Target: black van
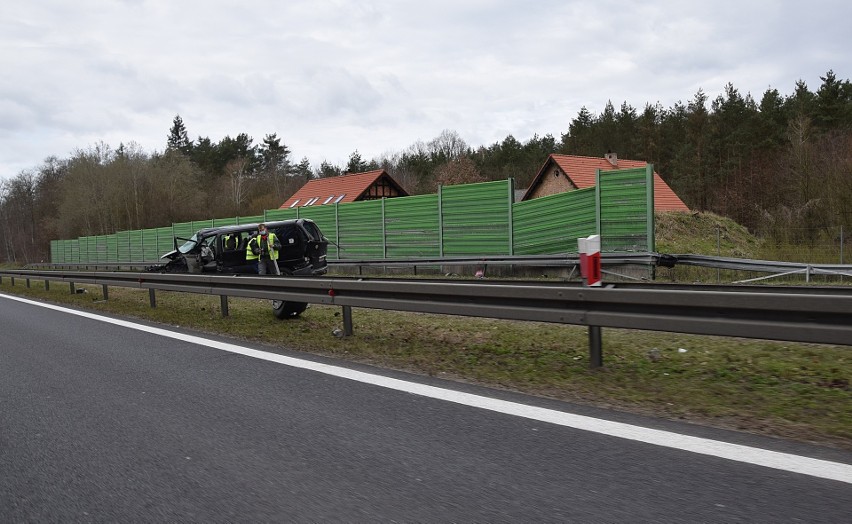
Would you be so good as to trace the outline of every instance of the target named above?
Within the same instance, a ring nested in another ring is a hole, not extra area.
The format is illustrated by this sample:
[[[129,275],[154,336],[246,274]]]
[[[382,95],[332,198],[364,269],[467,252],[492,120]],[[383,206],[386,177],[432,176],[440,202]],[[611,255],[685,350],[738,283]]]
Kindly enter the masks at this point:
[[[257,274],[255,262],[246,260],[246,252],[249,239],[257,233],[258,223],[200,229],[189,239],[175,237],[175,250],[162,255],[161,259],[168,260],[165,264],[152,268],[158,271],[181,273],[200,273]],[[314,222],[307,219],[290,220],[266,222],[267,229],[276,234],[282,246],[277,262],[283,276],[298,275],[317,276],[327,273],[327,253],[328,241]],[[273,301],[273,307],[277,318],[296,317],[306,309],[308,304],[277,301]]]

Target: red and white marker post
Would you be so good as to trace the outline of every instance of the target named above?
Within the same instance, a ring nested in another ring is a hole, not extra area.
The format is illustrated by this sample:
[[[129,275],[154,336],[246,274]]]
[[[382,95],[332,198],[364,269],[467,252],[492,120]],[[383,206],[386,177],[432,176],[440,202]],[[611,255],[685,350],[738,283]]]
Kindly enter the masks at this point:
[[[578,238],[578,249],[580,257],[581,274],[585,286],[596,287],[601,286],[601,259],[600,250],[601,246],[600,235],[594,235],[584,238]],[[590,357],[590,367],[595,369],[603,366],[601,330],[600,326],[588,325]]]
[[[600,235],[593,235],[586,238],[578,238],[578,248],[580,257],[581,275],[586,286],[601,286],[601,274]]]

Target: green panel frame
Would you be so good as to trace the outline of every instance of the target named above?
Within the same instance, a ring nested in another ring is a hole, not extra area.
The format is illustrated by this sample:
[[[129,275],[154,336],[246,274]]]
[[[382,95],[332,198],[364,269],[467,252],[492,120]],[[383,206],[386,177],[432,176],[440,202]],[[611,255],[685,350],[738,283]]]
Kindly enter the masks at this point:
[[[107,258],[106,261],[110,263],[118,263],[118,247],[116,234],[112,234],[110,235],[106,235],[106,254]]]
[[[86,251],[87,254],[85,262],[97,263],[97,236],[89,236],[84,238],[87,244]]]
[[[124,263],[132,262],[130,255],[130,241],[131,231],[120,231],[115,234],[117,250],[117,262]]]
[[[108,248],[107,239],[107,235],[98,235],[95,237],[96,241],[96,254],[94,262],[103,263],[108,262],[108,254],[107,250]],[[91,258],[91,252],[90,255]]]
[[[244,224],[261,223],[265,221],[264,215],[256,215],[252,216],[237,217],[238,224],[242,225]]]
[[[133,230],[129,232],[129,240],[130,262],[140,262],[144,260],[143,242],[143,230]]]
[[[597,234],[597,225],[595,203],[596,192],[594,188],[588,188],[538,198],[513,204],[513,229],[514,251],[515,255],[527,255],[577,253],[577,238]]]
[[[88,237],[80,237],[77,239],[71,241],[75,241],[77,245],[77,261],[80,263],[85,263],[90,262],[89,253],[89,246]]]
[[[211,219],[209,220],[205,220],[193,221],[191,222],[193,233],[199,230],[207,228],[213,228],[213,220]]]
[[[295,219],[298,218],[298,212],[296,208],[292,209],[280,209],[266,210],[264,214],[264,221],[268,222],[275,221]]]
[[[382,230],[382,200],[377,200],[342,204],[337,205],[338,219],[338,234],[339,258],[383,258],[384,252],[384,236]]]
[[[440,256],[440,227],[438,199],[438,195],[431,194],[388,199],[384,200],[385,248],[387,258],[413,258],[436,257]]]
[[[442,187],[439,193],[441,214],[443,256],[496,255],[511,255],[509,216],[511,211],[513,185],[510,180]]]
[[[653,192],[653,166],[649,165],[645,168],[610,170],[597,172],[597,180],[599,219],[602,252],[652,252],[654,248],[653,225],[653,199],[648,197],[649,191]]]
[[[237,217],[229,217],[227,218],[221,218],[213,219],[213,227],[221,227],[226,226],[237,225]]]
[[[158,259],[164,254],[174,250],[174,236],[173,227],[165,227],[157,228],[157,245]]]
[[[80,261],[79,245],[79,241],[70,240],[70,262],[75,263],[79,263]]]
[[[143,259],[140,262],[153,262],[159,259],[160,253],[159,255],[157,229],[154,228],[150,229],[146,229],[142,230]]]

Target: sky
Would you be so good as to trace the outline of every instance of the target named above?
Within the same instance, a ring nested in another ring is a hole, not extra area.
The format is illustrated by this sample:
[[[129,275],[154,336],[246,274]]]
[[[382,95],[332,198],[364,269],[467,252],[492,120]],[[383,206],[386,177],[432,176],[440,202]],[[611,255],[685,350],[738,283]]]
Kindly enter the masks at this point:
[[[343,167],[356,149],[365,160],[403,151],[418,141],[428,142],[446,130],[456,131],[471,147],[494,144],[510,134],[522,142],[551,133],[558,141],[583,106],[598,115],[610,99],[617,110],[624,101],[640,110],[648,103],[689,102],[700,88],[713,100],[729,84],[758,100],[769,87],[789,96],[801,79],[815,92],[829,68],[842,80],[852,77],[852,41],[848,29],[852,4],[845,1],[659,0],[629,1],[517,0],[357,0],[250,0],[34,0],[5,2],[0,13],[0,180],[37,168],[50,156],[65,158],[103,142],[113,148],[133,143],[147,152],[163,151],[175,115],[180,115],[192,140],[205,136],[214,141],[245,132],[257,143],[273,132],[290,148],[294,163],[306,157],[315,169],[323,161]]]

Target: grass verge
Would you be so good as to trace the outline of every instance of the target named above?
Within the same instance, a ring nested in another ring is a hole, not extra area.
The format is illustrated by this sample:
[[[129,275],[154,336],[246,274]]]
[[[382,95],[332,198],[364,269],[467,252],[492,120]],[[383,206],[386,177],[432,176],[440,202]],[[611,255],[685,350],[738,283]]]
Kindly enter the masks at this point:
[[[331,331],[343,326],[339,307],[311,306],[302,317],[288,321],[275,321],[266,300],[230,299],[230,317],[222,318],[218,297],[157,291],[157,309],[149,308],[147,291],[110,287],[109,301],[103,301],[101,286],[78,285],[85,293],[70,295],[68,287],[54,283],[46,292],[41,281],[33,281],[29,289],[19,279],[15,287],[4,277],[0,291],[63,304],[163,323],[391,368],[519,391],[531,394],[704,424],[852,449],[852,347],[804,344],[613,329],[603,329],[605,368],[595,371],[588,370],[588,341],[585,327],[359,309],[353,311],[355,337],[337,339]]]

